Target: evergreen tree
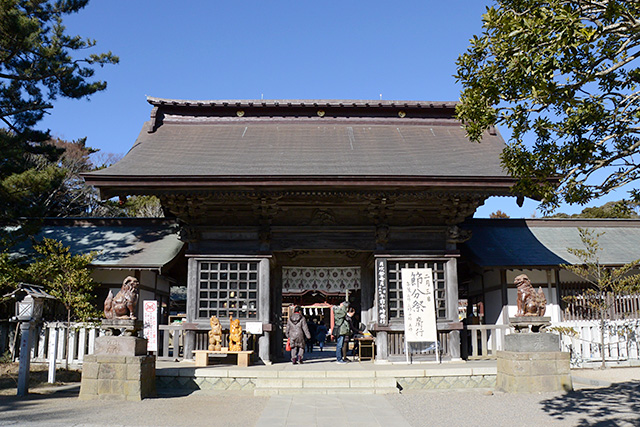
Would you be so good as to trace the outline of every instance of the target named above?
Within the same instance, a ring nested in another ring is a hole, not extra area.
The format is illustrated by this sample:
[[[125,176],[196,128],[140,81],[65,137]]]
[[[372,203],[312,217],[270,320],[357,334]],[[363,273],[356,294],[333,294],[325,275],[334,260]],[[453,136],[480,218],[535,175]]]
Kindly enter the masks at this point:
[[[513,192],[543,201],[542,209],[553,212],[561,202],[583,204],[626,185],[634,183],[640,176],[640,165],[637,160],[640,152],[640,69],[637,64],[640,53],[640,2],[624,0],[498,0],[483,16],[483,33],[473,38],[467,51],[458,58],[456,79],[463,85],[458,114],[472,140],[481,141],[483,132],[495,124],[507,126],[513,134],[502,156],[504,167],[518,180]],[[632,189],[631,196],[640,202],[640,193]]]

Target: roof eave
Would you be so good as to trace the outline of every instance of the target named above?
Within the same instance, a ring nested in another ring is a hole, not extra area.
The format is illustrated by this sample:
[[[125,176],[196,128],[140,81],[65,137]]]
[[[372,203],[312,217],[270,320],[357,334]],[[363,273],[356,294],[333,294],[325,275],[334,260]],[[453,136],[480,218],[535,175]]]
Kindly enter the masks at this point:
[[[456,189],[470,191],[494,192],[498,195],[511,195],[511,188],[516,181],[510,177],[493,177],[471,176],[467,177],[417,176],[288,176],[221,176],[217,177],[203,176],[118,176],[83,174],[86,183],[99,188],[102,198],[129,194],[133,191],[137,194],[146,191],[206,190],[223,189],[238,189],[247,187],[265,189],[269,188],[312,189],[330,188],[372,190],[398,189],[415,190],[452,190]]]

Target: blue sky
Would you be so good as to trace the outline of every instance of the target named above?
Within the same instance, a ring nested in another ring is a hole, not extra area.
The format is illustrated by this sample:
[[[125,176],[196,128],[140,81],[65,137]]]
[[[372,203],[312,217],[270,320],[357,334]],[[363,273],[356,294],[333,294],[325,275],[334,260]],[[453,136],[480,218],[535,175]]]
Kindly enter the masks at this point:
[[[456,58],[467,48],[469,39],[481,30],[481,16],[489,2],[479,0],[421,1],[326,1],[322,2],[265,0],[234,2],[191,0],[180,2],[164,0],[93,0],[83,11],[65,19],[68,33],[98,40],[94,53],[111,51],[120,57],[120,64],[98,69],[96,77],[108,82],[108,89],[85,100],[58,100],[42,125],[55,135],[70,140],[88,136],[87,144],[106,153],[125,154],[133,144],[144,122],[149,119],[151,108],[145,96],[181,99],[352,99],[457,101],[461,87],[453,79]],[[520,209],[514,198],[491,198],[476,212],[476,217],[486,217],[498,208],[512,217],[530,217],[538,204],[528,199]],[[583,207],[562,207],[564,212],[579,212]]]

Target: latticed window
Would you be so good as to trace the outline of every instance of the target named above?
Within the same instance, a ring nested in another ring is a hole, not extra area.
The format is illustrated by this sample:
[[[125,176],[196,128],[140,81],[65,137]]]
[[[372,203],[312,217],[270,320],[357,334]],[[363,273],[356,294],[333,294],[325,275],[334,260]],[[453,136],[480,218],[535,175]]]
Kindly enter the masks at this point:
[[[230,316],[241,319],[257,319],[258,289],[258,268],[259,262],[229,262],[201,261],[198,266],[198,318],[209,318],[213,315],[223,319]]]
[[[403,297],[402,288],[401,269],[406,268],[431,268],[433,272],[433,279],[435,291],[435,295],[436,313],[437,319],[447,319],[446,304],[446,282],[445,267],[446,263],[441,261],[413,261],[387,261],[388,274],[387,278],[388,288],[388,308],[390,320],[397,319],[401,319],[404,317],[403,306]]]

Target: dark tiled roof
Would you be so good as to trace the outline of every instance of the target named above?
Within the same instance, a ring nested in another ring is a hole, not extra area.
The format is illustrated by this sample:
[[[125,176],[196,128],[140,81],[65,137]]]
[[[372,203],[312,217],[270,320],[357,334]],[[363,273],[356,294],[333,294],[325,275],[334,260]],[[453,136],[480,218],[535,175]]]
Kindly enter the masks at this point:
[[[586,219],[582,220],[570,219],[474,219],[464,223],[461,228],[473,231],[471,239],[464,244],[464,248],[476,264],[485,267],[518,267],[555,266],[581,262],[578,258],[568,252],[566,248],[584,249],[579,234],[578,228],[588,229],[603,234],[597,239],[602,250],[600,254],[600,263],[604,265],[621,265],[640,259],[640,220],[622,220],[608,219],[598,220]]]
[[[175,222],[164,220],[137,218],[121,219],[71,219],[62,219],[48,220],[35,237],[36,242],[46,238],[58,240],[71,249],[72,254],[82,254],[94,251],[99,252],[92,262],[93,267],[117,269],[128,269],[133,268],[158,270],[170,263],[178,256],[184,244],[178,239]],[[11,250],[11,255],[15,257],[28,255],[32,249],[30,242],[25,242]]]
[[[300,177],[396,177],[400,176],[435,177],[487,177],[508,178],[500,165],[499,156],[505,143],[497,133],[487,134],[481,144],[469,142],[464,131],[453,117],[455,103],[392,101],[328,101],[324,100],[286,101],[189,101],[148,98],[154,108],[151,121],[146,124],[129,153],[117,165],[86,175],[100,177],[172,176],[229,177],[295,176]]]

